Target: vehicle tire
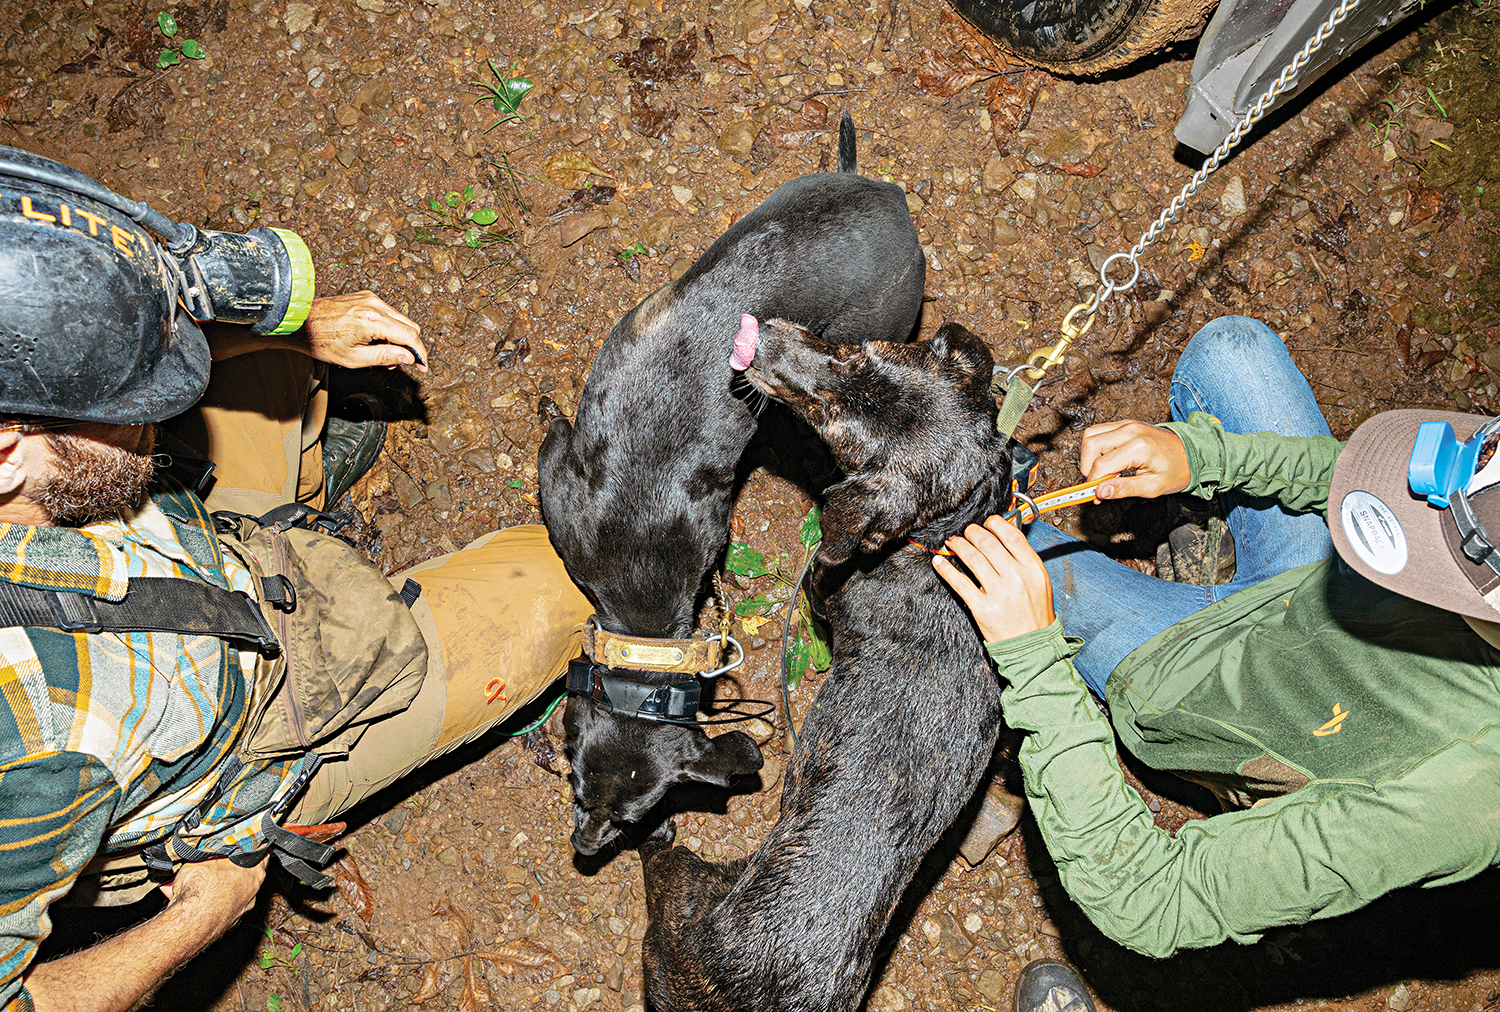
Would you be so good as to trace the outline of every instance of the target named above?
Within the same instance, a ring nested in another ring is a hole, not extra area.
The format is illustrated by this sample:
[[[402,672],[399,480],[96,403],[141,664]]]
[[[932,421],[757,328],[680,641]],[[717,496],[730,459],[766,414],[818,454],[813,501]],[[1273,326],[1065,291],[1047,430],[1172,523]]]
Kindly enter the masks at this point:
[[[1023,62],[1068,75],[1093,74],[1119,67],[1176,41],[1198,35],[1217,0],[948,0],[959,13],[1002,46],[1005,52]]]

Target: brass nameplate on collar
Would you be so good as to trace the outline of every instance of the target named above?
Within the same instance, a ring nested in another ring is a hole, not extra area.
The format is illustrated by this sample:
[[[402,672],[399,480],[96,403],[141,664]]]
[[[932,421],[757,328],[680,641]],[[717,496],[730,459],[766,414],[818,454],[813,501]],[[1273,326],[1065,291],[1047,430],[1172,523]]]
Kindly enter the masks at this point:
[[[668,672],[693,673],[711,671],[718,667],[721,651],[719,641],[699,638],[667,639],[628,636],[612,633],[592,625],[585,631],[585,648],[593,661],[611,667]]]
[[[653,667],[670,667],[680,664],[686,659],[682,647],[648,645],[637,643],[619,645],[619,654],[625,666],[638,665]]]

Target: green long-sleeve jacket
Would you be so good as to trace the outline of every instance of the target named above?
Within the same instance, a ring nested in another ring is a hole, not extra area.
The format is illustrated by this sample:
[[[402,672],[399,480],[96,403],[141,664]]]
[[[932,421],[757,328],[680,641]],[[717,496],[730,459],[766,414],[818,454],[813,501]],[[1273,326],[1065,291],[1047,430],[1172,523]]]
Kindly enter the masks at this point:
[[[1252,943],[1268,928],[1346,913],[1401,885],[1446,885],[1500,861],[1500,656],[1457,616],[1379,589],[1336,560],[1297,568],[1207,607],[1146,642],[1123,661],[1106,682],[1111,719],[1102,716],[1070,662],[1080,643],[1053,626],[987,647],[1007,685],[1001,697],[1007,722],[1029,733],[1020,753],[1027,795],[1065,887],[1103,932],[1130,948],[1156,957],[1229,939]],[[1291,509],[1326,512],[1329,481],[1341,444],[1332,439],[1227,434],[1207,415],[1169,426],[1184,440],[1194,472],[1190,491],[1203,497],[1231,487],[1278,499]],[[1115,760],[1114,732],[1143,761],[1209,785],[1234,810],[1185,825],[1173,836],[1157,828],[1139,796],[1125,785]]]

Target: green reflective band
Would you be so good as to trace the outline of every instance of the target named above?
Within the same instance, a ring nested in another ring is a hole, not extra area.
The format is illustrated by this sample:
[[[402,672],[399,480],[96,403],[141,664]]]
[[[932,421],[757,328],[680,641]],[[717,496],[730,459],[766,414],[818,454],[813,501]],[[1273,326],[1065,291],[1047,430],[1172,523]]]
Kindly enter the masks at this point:
[[[280,324],[269,333],[276,335],[288,334],[299,329],[308,315],[315,291],[315,267],[308,247],[298,234],[289,230],[271,227],[270,231],[280,238],[286,250],[291,266],[291,292],[288,307]]]

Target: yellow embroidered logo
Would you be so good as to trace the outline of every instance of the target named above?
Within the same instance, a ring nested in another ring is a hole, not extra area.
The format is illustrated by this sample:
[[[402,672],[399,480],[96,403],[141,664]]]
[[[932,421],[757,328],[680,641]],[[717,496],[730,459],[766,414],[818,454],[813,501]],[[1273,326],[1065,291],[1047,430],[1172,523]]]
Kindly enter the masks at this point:
[[[1343,710],[1339,704],[1335,703],[1332,708],[1333,717],[1319,728],[1312,733],[1316,736],[1328,736],[1338,732],[1344,719],[1348,716],[1350,711]]]

